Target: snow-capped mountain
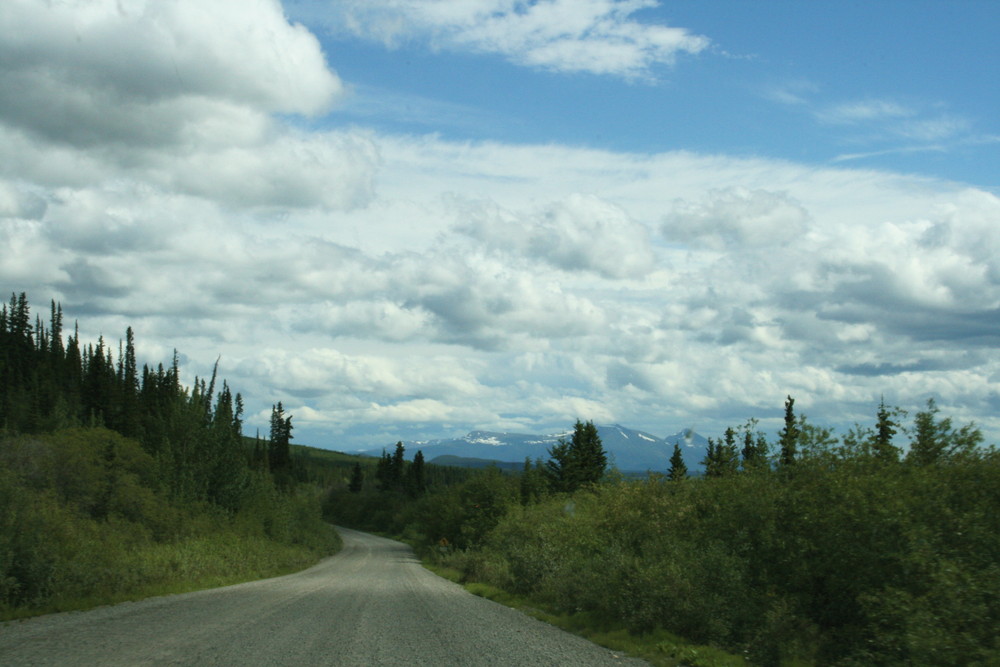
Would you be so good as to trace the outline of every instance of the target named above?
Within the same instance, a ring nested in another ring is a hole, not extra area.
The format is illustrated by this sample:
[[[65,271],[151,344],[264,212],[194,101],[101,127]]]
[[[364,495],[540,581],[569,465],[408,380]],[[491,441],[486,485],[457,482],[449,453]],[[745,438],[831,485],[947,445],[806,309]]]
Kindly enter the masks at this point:
[[[695,473],[702,470],[701,462],[706,455],[707,439],[688,429],[664,438],[617,425],[597,425],[598,432],[611,464],[624,472],[664,472],[668,469],[674,443],[679,443],[688,471]],[[473,431],[460,438],[419,441],[403,441],[407,458],[411,458],[418,450],[423,452],[425,460],[432,461],[439,456],[451,456],[507,462],[523,463],[524,458],[548,460],[548,450],[561,439],[570,440],[572,431],[559,434],[541,435]],[[381,455],[382,448],[361,452],[375,456]],[[395,446],[393,442],[383,449],[391,453]]]

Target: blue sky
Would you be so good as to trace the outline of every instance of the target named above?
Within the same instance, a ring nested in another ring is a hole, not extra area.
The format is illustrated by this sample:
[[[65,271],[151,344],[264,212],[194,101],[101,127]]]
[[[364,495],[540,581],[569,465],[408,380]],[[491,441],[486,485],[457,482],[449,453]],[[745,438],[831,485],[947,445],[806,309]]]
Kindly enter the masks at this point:
[[[562,73],[515,64],[506,54],[469,52],[433,44],[425,34],[388,47],[380,41],[343,33],[315,18],[315,2],[302,17],[316,21],[324,49],[355,92],[327,122],[367,124],[395,132],[438,133],[450,139],[537,143],[555,142],[637,152],[677,150],[764,156],[823,164],[842,162],[962,180],[993,188],[1000,182],[995,156],[1000,135],[997,118],[1000,48],[990,28],[998,21],[997,7],[990,2],[760,3],[744,2],[672,2],[634,12],[628,19],[642,25],[679,26],[711,42],[696,54],[680,54],[674,63],[652,62],[639,74]]]
[[[663,436],[689,427],[711,437],[752,417],[776,431],[787,394],[812,421],[840,429],[872,422],[880,397],[913,413],[931,397],[958,422],[977,421],[993,442],[1000,440],[1000,152],[997,2],[655,2],[651,0],[213,0],[76,0],[55,4],[8,0],[0,8],[0,177],[0,283],[41,305],[58,299],[85,339],[116,338],[133,325],[142,362],[166,362],[176,347],[189,383],[215,363],[248,405],[247,429],[266,428],[271,405],[280,400],[292,415],[298,441],[345,450],[486,430],[552,434],[580,419],[622,424]]]

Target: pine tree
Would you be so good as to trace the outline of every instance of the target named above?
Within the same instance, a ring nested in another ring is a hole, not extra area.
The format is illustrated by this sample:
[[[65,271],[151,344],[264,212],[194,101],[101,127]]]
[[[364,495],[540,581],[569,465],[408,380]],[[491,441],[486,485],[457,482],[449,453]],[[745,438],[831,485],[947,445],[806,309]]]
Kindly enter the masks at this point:
[[[393,490],[401,490],[403,486],[405,470],[405,447],[401,441],[398,441],[390,460],[389,473],[389,487]]]
[[[895,413],[887,408],[883,396],[878,407],[876,429],[871,447],[873,456],[880,461],[890,463],[898,462],[900,450],[892,444],[893,437],[897,432],[898,425],[892,418]]]
[[[406,467],[405,454],[405,447],[402,442],[398,440],[393,454],[389,454],[383,449],[382,455],[377,465],[375,474],[379,491],[404,491]]]
[[[546,464],[546,474],[553,490],[571,492],[585,485],[597,483],[604,474],[607,464],[607,457],[597,430],[591,420],[585,424],[577,420],[571,442],[561,440],[549,450],[550,459]]]
[[[598,483],[603,476],[607,467],[607,456],[595,425],[589,420],[585,425],[578,420],[575,426],[571,447],[575,452],[578,469],[577,476],[579,486]]]
[[[730,427],[726,432],[725,439],[718,442],[709,437],[707,454],[701,463],[705,466],[705,477],[721,477],[733,474],[738,471],[739,459],[735,443],[735,433]]]
[[[780,434],[779,440],[780,452],[780,457],[779,461],[781,465],[786,466],[794,464],[797,454],[797,449],[799,437],[799,429],[797,425],[793,409],[794,404],[794,400],[791,396],[787,396],[785,407],[784,427]]]
[[[667,476],[670,481],[680,481],[687,478],[688,474],[688,470],[683,458],[679,444],[675,442],[674,445],[673,453],[670,459],[670,465],[668,471]]]
[[[545,465],[545,473],[551,489],[557,492],[571,491],[569,478],[572,464],[571,459],[570,444],[560,437],[557,443],[548,449],[549,458]]]
[[[765,435],[757,431],[757,422],[756,418],[751,418],[741,428],[743,445],[740,453],[742,460],[742,466],[745,471],[763,468],[767,466],[769,451],[770,447]]]
[[[269,456],[269,465],[271,472],[279,486],[286,488],[291,485],[292,463],[290,445],[292,427],[291,416],[285,417],[283,404],[279,401],[277,405],[273,405],[270,423]]]

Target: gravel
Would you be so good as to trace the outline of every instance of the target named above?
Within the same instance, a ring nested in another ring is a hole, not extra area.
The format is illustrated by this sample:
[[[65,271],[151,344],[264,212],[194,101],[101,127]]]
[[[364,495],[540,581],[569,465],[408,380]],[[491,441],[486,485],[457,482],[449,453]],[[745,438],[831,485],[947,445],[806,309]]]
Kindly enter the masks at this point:
[[[201,665],[366,665],[572,665],[645,665],[503,606],[467,593],[464,589],[423,569],[406,544],[338,527],[344,539],[343,551],[307,570],[288,576],[181,595],[159,597],[86,611],[55,614],[0,625],[0,665]]]

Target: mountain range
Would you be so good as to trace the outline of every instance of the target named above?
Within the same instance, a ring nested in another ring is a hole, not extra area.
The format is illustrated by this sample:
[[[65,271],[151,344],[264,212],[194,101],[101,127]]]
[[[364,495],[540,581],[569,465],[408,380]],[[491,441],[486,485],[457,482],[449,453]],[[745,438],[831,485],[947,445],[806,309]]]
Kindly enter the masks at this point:
[[[420,450],[428,462],[450,465],[468,465],[477,467],[485,462],[523,464],[525,458],[548,460],[548,449],[563,439],[570,440],[573,432],[549,435],[538,435],[481,431],[473,431],[459,438],[418,441],[403,441],[407,458],[411,459]],[[703,471],[702,461],[707,453],[707,439],[688,429],[663,438],[615,424],[596,426],[611,465],[623,472],[667,472],[675,443],[679,444],[686,465],[692,474]],[[381,456],[383,448],[359,452],[366,455]],[[395,447],[393,443],[383,449],[391,453]]]

